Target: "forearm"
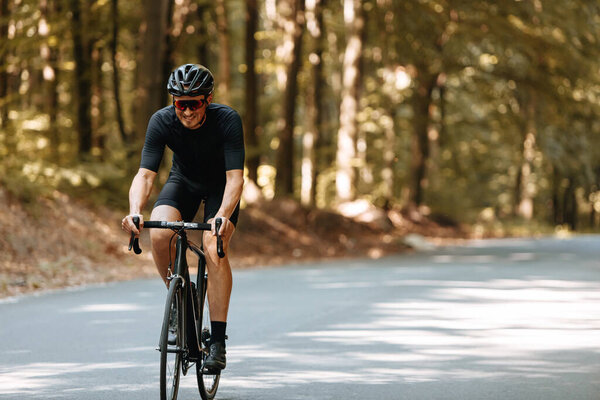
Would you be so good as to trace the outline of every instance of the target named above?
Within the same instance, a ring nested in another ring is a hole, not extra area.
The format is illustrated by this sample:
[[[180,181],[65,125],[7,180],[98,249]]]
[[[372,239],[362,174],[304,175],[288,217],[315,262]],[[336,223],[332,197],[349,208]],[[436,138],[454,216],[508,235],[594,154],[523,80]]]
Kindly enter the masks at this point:
[[[140,169],[140,170],[133,179],[129,193],[130,215],[137,214],[141,214],[147,202],[152,190],[155,173],[149,170]]]
[[[233,213],[240,200],[243,188],[243,172],[237,170],[227,171],[227,180],[223,196],[223,200],[216,216],[222,216],[229,219]]]

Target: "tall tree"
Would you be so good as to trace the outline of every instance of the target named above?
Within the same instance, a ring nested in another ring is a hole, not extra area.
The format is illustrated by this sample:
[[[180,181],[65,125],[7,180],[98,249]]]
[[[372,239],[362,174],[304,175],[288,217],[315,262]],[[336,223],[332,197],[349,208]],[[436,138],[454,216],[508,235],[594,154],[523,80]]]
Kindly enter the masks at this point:
[[[424,199],[424,191],[426,176],[427,162],[429,158],[429,139],[428,132],[430,121],[430,111],[432,99],[432,94],[439,76],[427,72],[427,68],[424,66],[419,69],[418,75],[415,78],[415,90],[412,99],[414,113],[413,120],[413,130],[411,148],[411,187],[409,200],[412,205],[418,206],[422,204]]]
[[[336,197],[338,202],[350,201],[356,197],[356,188],[354,187],[355,171],[353,164],[356,156],[356,140],[358,128],[356,117],[358,110],[358,91],[360,83],[359,68],[362,46],[362,31],[364,27],[362,4],[361,0],[344,0],[344,18],[347,35],[346,49],[344,55],[343,67],[342,98],[340,108],[340,127],[338,131],[336,162],[337,166],[336,181]]]
[[[91,89],[92,85],[91,76],[91,47],[89,37],[89,30],[82,14],[82,9],[80,0],[70,0],[70,8],[72,12],[72,26],[73,48],[75,64],[75,94],[77,109],[78,152],[81,157],[85,157],[90,154],[92,146],[91,100],[92,96]],[[86,9],[90,8],[88,3]]]
[[[289,13],[285,27],[287,31],[286,39],[288,42],[287,48],[291,50],[287,59],[287,66],[286,81],[284,97],[284,125],[279,134],[279,147],[277,151],[276,164],[275,196],[294,196],[294,144],[293,137],[295,120],[296,98],[298,90],[297,76],[300,70],[301,62],[301,47],[304,28],[304,0],[287,0],[283,2]]]
[[[118,0],[111,0],[112,31],[112,35],[110,43],[111,49],[111,60],[113,72],[112,77],[114,99],[115,101],[115,112],[121,140],[127,146],[129,145],[128,134],[125,127],[123,116],[120,89],[120,67],[118,61],[118,52],[119,22],[119,13]]]
[[[316,184],[318,175],[319,157],[322,141],[321,137],[322,123],[322,88],[324,84],[323,73],[323,62],[322,58],[324,45],[323,40],[323,9],[325,0],[306,0],[306,11],[307,29],[313,40],[313,52],[308,56],[312,67],[310,83],[307,89],[306,103],[307,101],[306,112],[307,128],[303,137],[303,146],[301,200],[304,205],[314,206],[316,202]]]
[[[7,74],[8,66],[8,36],[9,14],[8,4],[10,0],[0,0],[0,43],[3,45],[0,45],[0,63],[0,128],[5,127],[8,121],[8,103],[7,99],[8,89],[8,72]]]
[[[136,135],[139,138],[144,136],[149,117],[158,109],[162,107],[165,94],[166,76],[162,77],[165,53],[165,37],[167,30],[167,19],[169,0],[143,0],[143,19],[140,29],[141,54],[137,70],[138,85],[137,90],[137,98],[134,123]]]
[[[55,36],[50,37],[50,26],[60,18],[60,3],[50,0],[41,0],[40,5],[40,10],[42,15],[39,22],[38,31],[41,37],[45,39],[41,46],[41,55],[44,65],[43,67],[45,110],[49,117],[49,134],[51,151],[55,162],[60,160],[59,153],[60,138],[59,131],[57,126],[58,112],[58,81],[59,83],[58,74],[59,70],[58,59],[59,55],[58,42]]]
[[[522,160],[518,183],[519,185],[518,214],[527,220],[533,219],[534,205],[534,197],[536,190],[536,182],[533,175],[533,166],[536,148],[536,140],[537,132],[535,118],[535,95],[529,95],[521,107],[524,124],[522,151]]]
[[[174,2],[169,0],[168,2],[166,15],[164,39],[164,53],[162,63],[162,67],[161,76],[166,78],[170,73],[173,68],[174,60],[174,43],[175,41],[173,27]],[[163,101],[168,103],[169,97],[168,91],[163,91]]]
[[[479,15],[469,8],[469,2],[456,2],[443,1],[436,3],[422,2],[418,4],[406,2],[395,2],[397,13],[402,19],[395,24],[400,27],[406,26],[410,34],[396,36],[397,53],[403,63],[412,67],[413,93],[410,102],[413,110],[411,136],[410,173],[409,182],[408,201],[411,206],[419,206],[425,201],[425,187],[428,181],[427,167],[430,162],[430,147],[429,130],[433,122],[434,100],[432,96],[442,81],[440,77],[462,67],[456,59],[466,59],[458,52],[445,51],[447,44],[456,34],[459,15],[463,12],[467,15]]]
[[[229,40],[229,36],[228,27],[229,29],[227,10],[225,0],[216,0],[217,27],[219,42],[219,71],[218,84],[220,101],[227,104],[230,102],[231,78],[231,50]]]
[[[257,30],[258,20],[258,11],[257,0],[246,0],[245,61],[246,65],[245,94],[245,105],[244,128],[248,154],[246,163],[248,170],[248,178],[257,184],[258,173],[258,169],[260,162],[260,149],[259,142],[256,130],[258,123],[258,105],[259,99],[257,87],[257,76],[255,66],[257,42],[255,36]]]
[[[103,77],[102,70],[102,66],[104,62],[103,54],[104,52],[102,46],[95,46],[92,52],[91,59],[92,64],[91,69],[92,82],[91,121],[93,134],[92,143],[92,155],[99,160],[104,160],[106,145],[106,134],[102,129],[102,125],[105,114],[105,104],[103,92],[104,88],[102,83]]]
[[[198,32],[199,42],[197,46],[197,56],[200,64],[205,66],[210,69],[211,67],[208,62],[209,58],[209,48],[208,44],[209,40],[209,36],[207,28],[207,24],[205,22],[205,14],[209,11],[209,7],[203,2],[197,5],[197,17],[199,21],[197,32]]]
[[[356,154],[354,165],[355,165],[355,172],[353,185],[358,192],[361,181],[367,184],[373,184],[373,175],[372,168],[367,159],[368,146],[367,135],[367,131],[359,128],[357,120],[356,138],[355,142]],[[368,18],[370,14],[366,11],[371,9],[372,5],[370,0],[361,0],[361,14],[363,27],[360,31],[360,39],[362,43],[362,52],[368,47],[368,40],[367,36],[368,32],[367,26],[369,22]],[[359,82],[356,89],[357,106],[362,96],[364,79],[366,78],[365,69],[365,57],[361,56],[358,61],[358,78]],[[357,108],[357,115],[359,110]]]

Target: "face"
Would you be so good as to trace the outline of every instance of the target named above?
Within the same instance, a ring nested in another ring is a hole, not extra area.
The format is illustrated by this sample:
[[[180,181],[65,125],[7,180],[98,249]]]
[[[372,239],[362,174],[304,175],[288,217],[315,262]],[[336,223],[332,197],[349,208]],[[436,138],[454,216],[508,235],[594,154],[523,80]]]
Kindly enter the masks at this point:
[[[174,102],[176,115],[184,126],[189,129],[195,129],[201,126],[208,105],[212,100],[212,94],[207,97],[203,95],[193,97],[189,96],[180,96],[182,97],[173,96],[173,100]],[[184,110],[180,109],[185,106]],[[194,102],[201,102],[198,104]],[[192,103],[187,103],[189,101]],[[193,110],[196,106],[197,108]]]

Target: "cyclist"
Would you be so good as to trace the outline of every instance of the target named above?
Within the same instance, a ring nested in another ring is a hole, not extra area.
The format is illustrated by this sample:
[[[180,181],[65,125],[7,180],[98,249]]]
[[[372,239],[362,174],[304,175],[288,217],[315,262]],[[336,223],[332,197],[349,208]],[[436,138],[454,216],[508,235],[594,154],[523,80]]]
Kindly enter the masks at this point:
[[[142,211],[150,195],[166,145],[173,151],[172,167],[169,176],[158,197],[151,214],[151,220],[181,221],[192,221],[202,201],[204,201],[204,222],[211,223],[213,232],[203,232],[203,240],[209,274],[208,292],[211,320],[211,338],[210,353],[205,363],[208,369],[223,369],[226,365],[225,337],[230,296],[232,287],[232,275],[228,258],[219,258],[216,251],[215,218],[220,217],[223,222],[219,232],[226,252],[237,222],[239,211],[239,202],[243,186],[244,151],[243,132],[241,120],[237,112],[228,106],[213,103],[214,78],[208,68],[195,64],[184,64],[175,69],[169,76],[167,90],[173,97],[173,104],[154,113],[149,121],[142,153],[140,167],[132,182],[129,193],[130,213],[122,221],[122,229],[139,235],[143,225]],[[150,234],[152,245],[152,255],[160,275],[167,285],[168,266],[175,253],[174,248],[170,248],[172,233],[166,230],[152,230]],[[134,215],[140,218],[140,230],[136,228],[132,219]]]

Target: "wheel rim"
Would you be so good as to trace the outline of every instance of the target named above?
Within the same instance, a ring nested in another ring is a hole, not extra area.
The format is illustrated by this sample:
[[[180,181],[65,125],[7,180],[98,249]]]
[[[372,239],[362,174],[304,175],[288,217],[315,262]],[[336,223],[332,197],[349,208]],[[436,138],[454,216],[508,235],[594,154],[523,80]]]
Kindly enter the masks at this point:
[[[197,376],[201,397],[206,400],[214,399],[219,383],[220,377],[220,371],[214,373],[201,369],[208,354],[210,345],[209,341],[210,339],[210,314],[208,300],[205,296],[205,300],[203,305],[201,338],[202,344],[202,362],[197,365]]]
[[[178,387],[178,383],[181,364],[180,359],[182,358],[180,353],[167,352],[166,356],[167,360],[166,362],[167,372],[167,381],[169,392],[169,399],[173,399]],[[176,338],[176,342],[175,346],[167,344],[167,346],[171,351],[181,349],[181,336],[178,330],[181,325],[181,310],[178,306],[180,303],[180,299],[179,290],[176,293],[176,300],[173,304],[171,311],[175,313],[177,322],[175,332]]]
[[[181,362],[182,336],[179,331],[183,321],[182,314],[183,312],[182,307],[181,290],[174,288],[174,293],[169,296],[170,300],[170,306],[168,310],[165,310],[165,321],[169,321],[166,317],[173,315],[176,322],[174,332],[176,336],[175,346],[168,344],[169,326],[163,326],[160,349],[161,353],[161,398],[170,400],[175,399],[177,395],[182,364]]]

